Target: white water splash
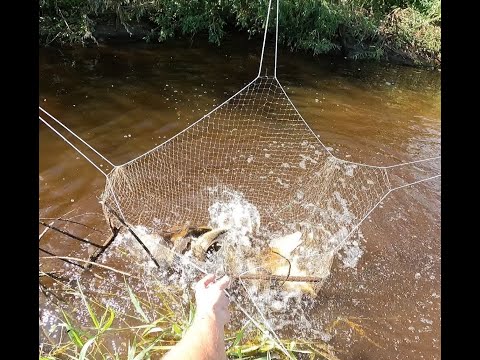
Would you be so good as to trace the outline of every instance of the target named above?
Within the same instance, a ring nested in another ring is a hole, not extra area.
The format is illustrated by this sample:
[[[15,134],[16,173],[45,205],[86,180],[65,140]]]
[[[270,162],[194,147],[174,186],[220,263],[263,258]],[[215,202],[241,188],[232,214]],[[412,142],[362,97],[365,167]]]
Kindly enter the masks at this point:
[[[260,214],[256,207],[247,201],[241,193],[232,190],[224,189],[219,195],[219,200],[215,201],[209,208],[210,223],[208,224],[213,228],[229,228],[228,234],[232,241],[239,245],[247,246],[251,246],[250,237],[260,229]],[[218,194],[218,188],[214,188],[209,190]]]

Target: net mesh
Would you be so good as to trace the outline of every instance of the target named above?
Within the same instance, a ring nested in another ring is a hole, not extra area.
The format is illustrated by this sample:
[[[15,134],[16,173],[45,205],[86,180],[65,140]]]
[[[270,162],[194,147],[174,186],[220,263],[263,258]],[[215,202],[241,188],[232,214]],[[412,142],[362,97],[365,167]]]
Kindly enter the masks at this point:
[[[107,185],[102,199],[107,216],[111,217],[111,208],[121,215],[132,226],[144,226],[161,235],[187,226],[196,227],[208,226],[229,228],[221,250],[211,262],[216,268],[220,265],[232,275],[250,273],[303,275],[324,279],[328,274],[334,253],[357,224],[390,190],[385,169],[343,161],[331,155],[302,118],[275,77],[258,77],[237,94],[193,125],[168,141],[142,156],[114,169],[107,177]],[[301,234],[301,239],[296,241],[295,249],[288,251],[290,263],[287,269],[285,256],[266,255],[272,239],[286,237],[284,242],[293,241],[287,236],[296,232]]]

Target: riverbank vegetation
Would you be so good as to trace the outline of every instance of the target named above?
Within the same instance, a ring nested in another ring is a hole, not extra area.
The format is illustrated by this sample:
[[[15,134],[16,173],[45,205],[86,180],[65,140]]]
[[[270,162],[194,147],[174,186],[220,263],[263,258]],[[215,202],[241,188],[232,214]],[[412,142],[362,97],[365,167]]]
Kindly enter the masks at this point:
[[[279,42],[293,50],[303,50],[316,54],[336,54],[352,59],[374,59],[414,65],[440,66],[441,60],[441,44],[440,39],[441,11],[440,0],[282,0],[280,4],[280,27]],[[268,0],[53,0],[40,0],[39,37],[41,45],[99,44],[102,29],[112,29],[112,33],[126,33],[130,37],[149,42],[160,42],[179,37],[193,38],[201,33],[207,35],[209,41],[220,46],[225,37],[234,32],[245,32],[253,37],[260,36],[265,20]]]
[[[49,309],[44,309],[40,324],[40,360],[72,359],[76,360],[95,359],[122,359],[135,360],[158,359],[179,342],[189,327],[195,315],[195,305],[190,301],[184,305],[182,293],[175,293],[175,289],[157,285],[150,296],[138,293],[133,285],[126,280],[118,282],[116,288],[109,293],[93,293],[77,280],[59,281],[59,277],[50,274],[40,273],[40,277],[53,279],[58,286],[40,287],[49,302]],[[280,339],[283,350],[279,347],[279,341],[274,341],[248,321],[243,326],[227,329],[226,335],[227,355],[229,359],[259,360],[272,359],[287,359],[286,350],[293,359],[301,357],[310,359],[339,360],[331,346],[320,340]]]

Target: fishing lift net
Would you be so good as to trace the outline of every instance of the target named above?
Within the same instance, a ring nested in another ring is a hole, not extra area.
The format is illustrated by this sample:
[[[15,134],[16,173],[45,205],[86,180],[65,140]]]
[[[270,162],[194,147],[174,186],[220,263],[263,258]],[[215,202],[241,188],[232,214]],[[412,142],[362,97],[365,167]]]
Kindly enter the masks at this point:
[[[328,276],[334,256],[374,209],[394,190],[440,176],[438,166],[432,167],[439,173],[433,176],[414,177],[408,184],[393,173],[402,166],[420,166],[434,162],[438,165],[440,157],[391,166],[373,166],[339,159],[330,152],[302,117],[288,96],[276,76],[278,29],[278,4],[275,36],[274,65],[270,75],[266,75],[265,47],[271,6],[270,0],[258,76],[230,98],[177,135],[144,154],[122,165],[113,165],[113,170],[106,174],[106,186],[101,200],[108,222],[127,224],[132,230],[142,226],[158,236],[161,250],[150,250],[158,265],[182,269],[189,266],[208,272],[221,272],[270,288],[281,285],[295,291],[295,281],[308,287],[308,292],[314,295]],[[209,228],[222,230],[221,243],[205,257],[194,257],[189,246],[175,247],[172,239],[190,236],[189,230]],[[393,179],[400,180],[400,184],[393,185]],[[41,109],[47,116],[56,121],[54,117]]]
[[[324,279],[328,274],[333,256],[359,224],[393,188],[389,182],[389,168],[365,165],[342,160],[332,155],[305,121],[289,98],[276,76],[276,44],[275,40],[274,70],[269,77],[264,75],[266,68],[264,62],[265,44],[264,40],[259,73],[255,79],[222,104],[180,133],[147,153],[123,165],[115,167],[109,174],[103,198],[107,216],[111,217],[111,208],[132,225],[143,225],[161,234],[185,227],[226,227],[231,229],[225,234],[222,248],[225,271],[233,275],[260,269],[270,240],[283,237],[297,231],[303,233],[297,247],[292,251],[302,274],[313,278]],[[235,212],[235,202],[243,204],[242,212]]]

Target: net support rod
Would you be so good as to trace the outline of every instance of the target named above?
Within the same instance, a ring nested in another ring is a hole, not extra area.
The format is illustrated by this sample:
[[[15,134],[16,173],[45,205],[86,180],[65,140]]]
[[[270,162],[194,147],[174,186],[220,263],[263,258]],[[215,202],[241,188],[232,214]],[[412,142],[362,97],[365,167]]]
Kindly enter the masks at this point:
[[[72,143],[67,139],[57,130],[52,126],[45,120],[40,116],[39,115],[39,119],[54,132],[63,140],[81,155],[92,165],[102,174],[107,178],[107,174],[96,164],[87,156],[79,149]]]
[[[431,177],[423,179],[410,183],[401,186],[395,187],[386,192],[382,197],[364,216],[354,227],[340,242],[334,249],[334,253],[335,253],[342,248],[346,241],[360,226],[368,217],[385,199],[392,192],[405,187],[414,185],[422,182],[431,180],[439,177],[442,175],[436,175]]]
[[[276,3],[277,7],[276,12],[276,25],[275,44],[275,53],[274,72],[274,78],[277,78],[277,64],[278,46],[278,32],[279,14],[279,0],[277,0]]]
[[[105,172],[93,161],[77,147],[71,142],[48,122],[39,115],[39,120],[41,121],[63,140],[75,150],[83,157],[103,175],[106,179],[106,184],[110,189],[112,193],[115,204],[116,204],[121,215],[124,219],[124,216],[117,197],[112,184],[109,178]],[[59,124],[89,148],[93,151],[115,169],[117,166],[115,165],[106,158],[76,134],[61,122],[46,111],[43,108],[39,107],[40,111],[41,110],[57,123]]]
[[[241,89],[222,103],[196,121],[186,128],[180,132],[165,141],[159,145],[153,148],[145,153],[140,155],[133,159],[128,161],[127,162],[117,166],[121,167],[128,164],[133,162],[138,159],[152,152],[161,147],[167,143],[171,141],[189,129],[206,118],[211,114],[223,106],[247,88],[252,84],[259,78],[257,77],[251,81]]]
[[[264,55],[266,40],[270,14],[271,4],[272,0],[269,0],[269,3],[267,12],[267,16],[265,24],[264,37],[261,54],[259,69],[258,76],[256,77],[260,77],[262,68]]]
[[[430,177],[413,182],[396,187],[392,188],[383,195],[380,199],[362,218],[352,229],[339,243],[333,250],[333,253],[335,253],[343,247],[346,241],[360,226],[368,217],[385,199],[388,195],[394,191],[423,182],[435,179],[441,177],[441,175],[436,175]],[[303,258],[309,258],[314,256],[318,256],[318,254],[310,254],[312,255],[307,255]]]
[[[267,13],[267,17],[265,23],[264,37],[263,41],[260,61],[258,75],[259,78],[261,75],[264,59],[265,50],[266,46],[266,40],[267,36],[270,17],[271,8],[272,4],[272,0],[269,0],[269,3]],[[276,8],[276,14],[275,35],[275,39],[274,62],[274,78],[278,77],[276,71],[277,67],[278,43],[278,28],[279,6],[279,0],[275,0]]]
[[[351,161],[339,158],[330,151],[326,146],[320,139],[319,137],[313,130],[305,120],[293,103],[287,94],[283,87],[277,79],[277,83],[280,88],[302,121],[305,125],[318,141],[322,146],[327,153],[334,158],[342,162],[347,163],[354,165],[364,166],[374,168],[382,169],[386,169],[408,165],[434,160],[440,159],[441,156],[432,157],[403,163],[387,166],[381,166],[373,165]]]
[[[113,163],[104,156],[90,145],[74,132],[48,112],[41,107],[38,108],[47,115],[53,120],[60,125],[65,129],[71,134],[79,140],[90,149],[110,165],[113,167],[116,167]],[[46,121],[42,119],[43,123],[44,122]]]
[[[436,156],[434,157],[426,158],[424,159],[407,162],[402,163],[388,166],[379,166],[379,168],[389,169],[392,168],[404,166],[413,164],[420,163],[428,161],[436,160],[441,158],[441,156]]]
[[[394,187],[389,191],[393,191],[398,190],[402,188],[410,186],[423,182],[435,179],[441,177],[441,175],[439,174],[437,175],[436,175],[423,179],[409,183],[395,187]]]

